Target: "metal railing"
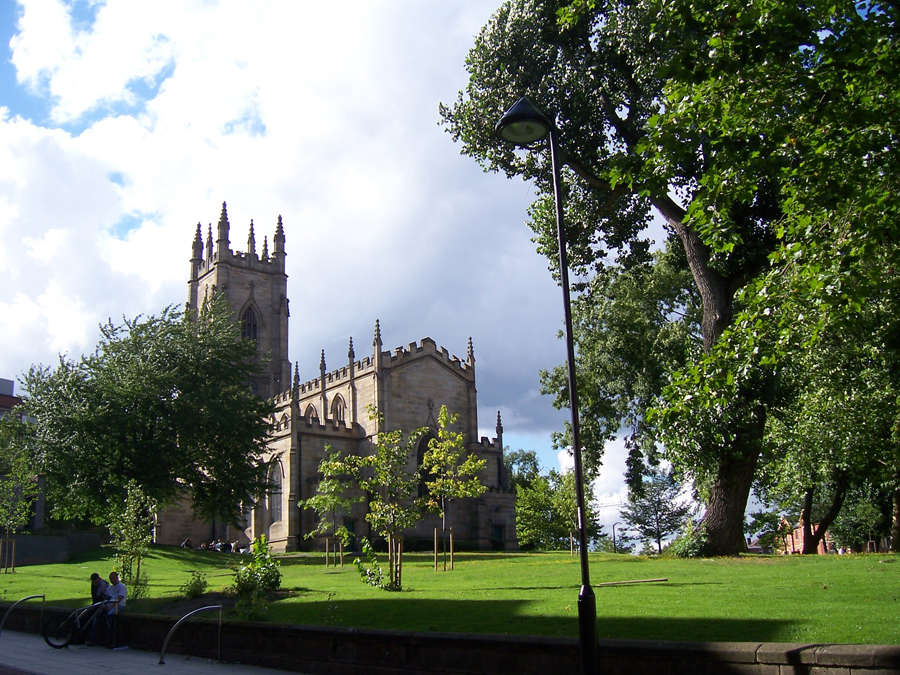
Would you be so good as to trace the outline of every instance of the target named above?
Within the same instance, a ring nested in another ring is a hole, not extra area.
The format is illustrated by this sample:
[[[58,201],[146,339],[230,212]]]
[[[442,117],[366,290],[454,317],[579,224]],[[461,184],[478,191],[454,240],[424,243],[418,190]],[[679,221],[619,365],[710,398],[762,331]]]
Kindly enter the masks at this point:
[[[166,649],[171,638],[179,626],[187,619],[193,615],[203,611],[219,609],[218,634],[217,661],[221,662],[221,641],[222,615],[223,605],[214,605],[197,609],[188,613],[180,619],[169,631],[165,639],[161,650],[159,664],[164,664],[164,658]]]
[[[38,598],[42,599],[40,619],[39,622],[39,626],[43,627],[43,614],[45,599],[45,594],[39,594],[37,595],[31,595],[17,601],[12,605],[8,609],[4,615],[2,620],[0,620],[0,634],[2,634],[2,629],[8,616],[16,606],[25,601]]]

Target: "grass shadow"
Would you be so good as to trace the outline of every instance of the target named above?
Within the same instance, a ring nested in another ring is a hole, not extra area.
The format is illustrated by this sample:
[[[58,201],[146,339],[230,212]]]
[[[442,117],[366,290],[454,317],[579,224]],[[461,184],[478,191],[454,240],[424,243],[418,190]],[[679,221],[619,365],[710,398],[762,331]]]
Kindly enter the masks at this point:
[[[541,615],[532,613],[533,603],[527,600],[427,600],[403,597],[403,593],[380,599],[326,600],[298,603],[272,603],[270,610],[270,621],[319,625],[334,625],[346,627],[439,632],[481,633],[578,637],[577,611],[574,601],[566,615]],[[795,623],[786,620],[706,617],[688,618],[637,617],[619,617],[599,616],[597,623],[598,637],[606,638],[687,641],[779,641]]]

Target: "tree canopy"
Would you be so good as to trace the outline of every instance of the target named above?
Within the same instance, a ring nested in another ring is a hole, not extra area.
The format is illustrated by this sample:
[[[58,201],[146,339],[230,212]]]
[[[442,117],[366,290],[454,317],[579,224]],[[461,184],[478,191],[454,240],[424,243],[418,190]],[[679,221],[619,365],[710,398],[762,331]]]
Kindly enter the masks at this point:
[[[597,467],[604,441],[617,431],[616,422],[632,425],[632,468],[660,442],[668,460],[693,481],[707,508],[702,523],[706,554],[734,554],[743,549],[743,513],[762,455],[769,412],[782,403],[781,377],[785,362],[817,338],[817,328],[801,337],[794,329],[812,316],[815,323],[867,301],[882,276],[896,277],[897,172],[896,7],[890,3],[683,0],[623,2],[612,0],[508,0],[480,32],[466,61],[470,81],[453,105],[441,105],[441,115],[454,139],[487,169],[535,180],[539,196],[529,213],[539,249],[556,269],[551,173],[547,153],[516,150],[493,136],[493,124],[513,101],[527,93],[557,124],[564,162],[565,216],[572,266],[578,275],[575,323],[584,327],[578,343],[579,378],[586,381],[585,449],[590,466]],[[679,256],[691,278],[682,295],[635,307],[646,318],[640,336],[673,335],[668,323],[698,326],[699,350],[682,341],[674,352],[623,346],[615,340],[629,332],[629,317],[608,310],[637,296],[621,280],[635,268],[658,265],[642,232],[654,208],[668,232],[667,250]],[[564,382],[552,373],[543,382],[564,403]],[[611,302],[593,286],[614,290]],[[654,323],[666,301],[672,309]],[[618,376],[604,361],[623,367]],[[604,313],[598,321],[588,304]]]
[[[32,427],[35,467],[47,476],[47,496],[57,518],[88,517],[100,523],[122,507],[129,481],[135,481],[146,496],[164,506],[171,503],[183,492],[193,499],[195,511],[206,521],[218,517],[233,523],[239,522],[242,503],[255,502],[268,488],[264,463],[265,444],[273,410],[270,403],[251,393],[247,383],[260,369],[254,342],[243,340],[225,299],[216,296],[194,317],[168,307],[159,315],[101,325],[102,338],[94,353],[75,361],[62,356],[56,368],[33,366],[24,377],[24,410],[34,421]]]

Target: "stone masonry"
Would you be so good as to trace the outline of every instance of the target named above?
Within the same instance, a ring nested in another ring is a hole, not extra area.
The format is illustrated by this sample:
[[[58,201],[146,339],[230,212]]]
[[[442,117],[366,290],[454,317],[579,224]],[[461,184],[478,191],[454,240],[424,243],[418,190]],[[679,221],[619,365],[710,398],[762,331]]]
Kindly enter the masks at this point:
[[[454,501],[447,513],[457,547],[507,550],[517,548],[515,533],[515,495],[510,490],[503,462],[502,423],[497,413],[496,439],[478,438],[477,400],[474,349],[470,338],[465,360],[452,355],[429,338],[384,352],[380,326],[376,319],[371,353],[357,360],[351,337],[346,362],[337,370],[328,370],[323,350],[316,378],[301,383],[298,364],[294,366],[293,381],[288,353],[288,306],[283,223],[279,215],[270,257],[267,238],[258,257],[252,220],[246,252],[232,252],[229,247],[229,221],[224,203],[214,248],[210,224],[204,250],[200,224],[197,228],[192,251],[188,310],[196,310],[208,295],[224,292],[247,339],[257,339],[261,353],[270,353],[267,374],[251,384],[257,393],[273,398],[276,408],[268,447],[278,459],[270,479],[278,488],[262,502],[246,509],[243,529],[196,521],[188,502],[159,514],[158,543],[177,544],[188,536],[196,543],[211,537],[244,543],[264,533],[277,552],[324,547],[324,541],[311,541],[305,537],[316,525],[316,513],[299,507],[300,502],[315,494],[318,481],[317,469],[327,446],[345,453],[367,454],[371,451],[376,424],[368,418],[367,405],[375,406],[385,417],[386,429],[410,431],[425,426],[433,431],[420,440],[415,456],[408,458],[413,470],[436,431],[441,404],[459,416],[455,429],[464,433],[467,450],[487,462],[479,478],[489,488],[481,498]],[[430,542],[440,519],[430,514],[404,535],[409,545]],[[344,517],[344,525],[356,535],[375,539],[365,519],[366,505],[360,502]]]

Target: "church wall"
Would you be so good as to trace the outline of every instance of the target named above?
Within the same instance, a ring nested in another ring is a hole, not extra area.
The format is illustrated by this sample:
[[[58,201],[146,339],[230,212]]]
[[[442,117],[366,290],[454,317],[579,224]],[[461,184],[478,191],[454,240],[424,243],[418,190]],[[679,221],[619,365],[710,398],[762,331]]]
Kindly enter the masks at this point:
[[[468,406],[468,383],[432,358],[422,358],[388,371],[385,388],[386,408],[390,414],[389,428],[402,429],[408,431],[431,424],[436,425],[440,407],[446,405],[449,411],[459,415],[459,419],[453,428],[457,431],[467,432],[470,412]],[[433,405],[431,409],[427,406],[430,400]]]
[[[246,529],[228,528],[228,540],[244,543],[264,533],[275,551],[324,548],[324,541],[304,539],[318,521],[314,511],[300,508],[300,502],[314,495],[318,485],[317,470],[328,446],[345,454],[370,455],[377,424],[368,418],[367,405],[376,405],[384,415],[387,430],[401,429],[407,433],[426,425],[436,432],[441,405],[459,417],[453,428],[463,433],[467,449],[487,462],[479,477],[490,489],[480,498],[454,501],[447,517],[457,543],[467,548],[515,548],[514,494],[502,489],[502,442],[478,438],[477,398],[472,343],[464,360],[450,354],[429,338],[389,351],[382,351],[380,327],[376,320],[374,343],[375,353],[344,364],[326,371],[323,353],[318,376],[301,384],[295,369],[293,383],[288,355],[288,322],[287,277],[284,272],[284,234],[280,216],[273,241],[272,254],[257,255],[252,227],[246,253],[229,249],[227,215],[224,203],[213,250],[212,231],[207,235],[205,253],[199,225],[194,242],[189,299],[193,308],[214,291],[224,292],[239,321],[248,305],[254,307],[260,351],[271,355],[268,374],[256,380],[258,393],[273,398],[277,407],[269,447],[278,456],[277,471],[283,476],[281,492],[268,497],[246,515]],[[164,543],[178,544],[186,535],[199,540],[226,535],[221,525],[197,523],[187,502],[160,516]],[[407,539],[428,543],[442,522],[436,515],[425,515],[416,527],[407,532]],[[357,537],[373,538],[365,516],[368,505],[359,502],[348,515]],[[339,396],[344,402],[343,419],[336,419],[333,403]],[[417,455],[409,457],[409,469],[417,469]],[[311,405],[316,415],[306,415]]]

